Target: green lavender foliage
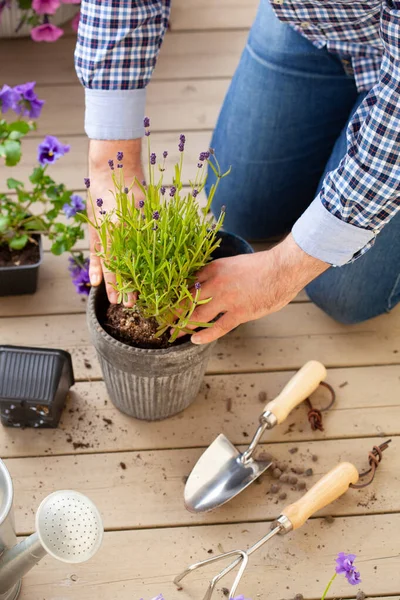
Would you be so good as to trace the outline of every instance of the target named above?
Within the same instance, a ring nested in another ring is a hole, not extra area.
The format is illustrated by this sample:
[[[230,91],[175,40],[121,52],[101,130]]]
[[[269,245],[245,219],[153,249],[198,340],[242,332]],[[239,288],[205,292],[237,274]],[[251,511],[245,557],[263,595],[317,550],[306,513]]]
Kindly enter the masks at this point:
[[[172,343],[181,331],[189,332],[188,326],[206,327],[211,325],[192,321],[191,317],[196,306],[209,302],[211,298],[200,300],[200,289],[195,289],[196,275],[211,259],[220,242],[217,235],[224,222],[224,209],[216,222],[209,214],[210,206],[220,179],[229,173],[222,174],[215,156],[211,154],[203,161],[199,162],[194,180],[190,182],[191,190],[184,195],[182,181],[183,151],[180,152],[180,161],[175,166],[172,188],[164,189],[163,184],[165,160],[159,166],[151,164],[149,143],[149,184],[145,185],[137,180],[133,182],[140,188],[145,203],[140,207],[132,191],[133,183],[129,190],[125,187],[123,168],[113,171],[112,176],[116,206],[115,210],[105,213],[90,197],[94,218],[91,224],[98,230],[103,250],[99,254],[107,267],[116,277],[116,289],[119,294],[119,303],[130,293],[137,293],[136,308],[145,318],[155,318],[159,324],[158,337],[173,327]],[[212,186],[206,207],[201,210],[197,197],[204,187],[206,180],[206,162],[216,175],[216,183]]]

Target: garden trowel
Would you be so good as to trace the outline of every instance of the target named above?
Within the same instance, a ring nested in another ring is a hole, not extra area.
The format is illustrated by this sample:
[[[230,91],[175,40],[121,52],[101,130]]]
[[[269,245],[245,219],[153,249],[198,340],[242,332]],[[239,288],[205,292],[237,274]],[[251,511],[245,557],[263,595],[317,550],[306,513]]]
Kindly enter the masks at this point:
[[[271,466],[272,461],[253,458],[253,454],[261,439],[266,429],[270,429],[284,421],[293,409],[310,396],[317,388],[326,375],[326,368],[319,361],[309,361],[295,374],[276,398],[268,403],[260,417],[258,428],[248,448],[241,454],[225,435],[220,434],[199,459],[187,481],[184,493],[184,500],[186,508],[191,512],[205,512],[210,511],[227,502],[246,488],[266,470]]]

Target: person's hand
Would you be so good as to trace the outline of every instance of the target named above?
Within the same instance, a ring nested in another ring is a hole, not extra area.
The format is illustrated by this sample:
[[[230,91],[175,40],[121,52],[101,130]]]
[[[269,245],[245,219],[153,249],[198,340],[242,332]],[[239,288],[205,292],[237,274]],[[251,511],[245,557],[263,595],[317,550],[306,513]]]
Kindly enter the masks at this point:
[[[222,313],[222,315],[213,325],[193,334],[191,339],[194,344],[208,343],[221,337],[239,325],[277,311],[286,305],[310,282],[331,266],[308,255],[297,245],[290,234],[282,243],[267,251],[216,260],[205,267],[198,273],[198,280],[201,284],[200,299],[213,298],[209,302],[196,308],[191,318],[195,322],[210,322]]]
[[[109,159],[114,161],[114,170],[117,170],[117,152],[123,151],[123,158],[122,162],[126,186],[130,186],[135,177],[140,181],[144,180],[141,162],[141,139],[125,141],[99,141],[91,140],[89,151],[89,168],[90,190],[95,210],[97,210],[96,202],[99,197],[104,201],[101,210],[109,211],[115,208],[115,200],[110,191],[112,187],[112,171],[108,163]],[[100,239],[96,230],[89,225],[90,264],[89,269],[90,282],[92,286],[98,286],[104,277],[108,299],[113,304],[117,303],[118,295],[115,289],[115,276],[107,270],[97,254],[101,247]],[[141,190],[134,186],[135,203],[141,199]],[[134,303],[134,297],[131,293],[125,305],[131,307]],[[93,219],[91,203],[87,202],[88,218]]]

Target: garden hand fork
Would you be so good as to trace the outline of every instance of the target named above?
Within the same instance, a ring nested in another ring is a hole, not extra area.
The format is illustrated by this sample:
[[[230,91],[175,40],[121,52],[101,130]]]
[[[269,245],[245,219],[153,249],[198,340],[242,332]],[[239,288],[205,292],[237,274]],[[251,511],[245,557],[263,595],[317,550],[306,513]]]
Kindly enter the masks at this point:
[[[314,513],[323,508],[344,494],[350,485],[358,482],[359,474],[355,466],[347,461],[339,464],[324,476],[299,500],[283,509],[280,516],[274,523],[270,532],[246,550],[235,550],[193,564],[174,579],[174,583],[181,589],[180,582],[189,574],[199,568],[230,557],[236,559],[211,580],[203,600],[210,600],[219,581],[236,567],[240,566],[229,595],[229,600],[233,599],[251,555],[277,534],[285,534],[302,526]]]

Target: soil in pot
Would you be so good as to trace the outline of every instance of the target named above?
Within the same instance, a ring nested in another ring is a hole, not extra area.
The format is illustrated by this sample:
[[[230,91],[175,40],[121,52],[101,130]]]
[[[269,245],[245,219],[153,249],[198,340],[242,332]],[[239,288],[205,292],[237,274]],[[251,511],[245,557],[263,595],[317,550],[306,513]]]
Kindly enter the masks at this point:
[[[11,250],[8,245],[4,245],[0,246],[0,267],[11,267],[27,265],[36,265],[40,260],[40,250],[38,244],[30,242],[21,250]]]
[[[104,326],[107,332],[113,337],[119,341],[134,347],[148,349],[160,349],[170,347],[169,336],[167,332],[158,338],[155,335],[158,328],[158,324],[155,318],[146,319],[140,315],[138,311],[130,308],[126,308],[121,305],[110,305],[107,310]]]

